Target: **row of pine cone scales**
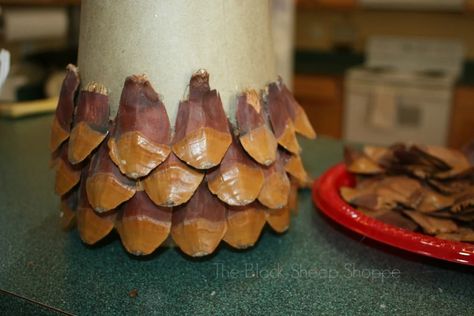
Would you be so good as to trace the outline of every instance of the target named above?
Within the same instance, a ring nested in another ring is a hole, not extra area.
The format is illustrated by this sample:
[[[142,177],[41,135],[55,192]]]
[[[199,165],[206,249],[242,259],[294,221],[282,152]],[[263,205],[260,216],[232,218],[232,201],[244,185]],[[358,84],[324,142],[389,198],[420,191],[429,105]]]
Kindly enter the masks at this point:
[[[236,126],[232,126],[225,115],[218,91],[210,89],[208,72],[201,70],[195,73],[190,80],[188,99],[180,102],[173,134],[164,104],[144,75],[130,76],[125,81],[117,114],[113,121],[109,122],[108,90],[102,85],[91,81],[79,92],[80,82],[78,68],[69,64],[61,90],[58,105],[52,127],[50,147],[56,172],[55,191],[61,198],[61,214],[64,228],[73,227],[76,222],[82,240],[88,244],[94,244],[116,229],[127,251],[136,255],[150,254],[171,235],[173,241],[183,252],[191,256],[202,256],[212,253],[222,240],[236,248],[251,247],[258,239],[265,223],[278,233],[288,230],[291,209],[296,211],[297,187],[310,181],[299,155],[301,151],[295,132],[312,139],[316,135],[304,111],[281,81],[271,83],[262,94],[250,89],[237,97]]]

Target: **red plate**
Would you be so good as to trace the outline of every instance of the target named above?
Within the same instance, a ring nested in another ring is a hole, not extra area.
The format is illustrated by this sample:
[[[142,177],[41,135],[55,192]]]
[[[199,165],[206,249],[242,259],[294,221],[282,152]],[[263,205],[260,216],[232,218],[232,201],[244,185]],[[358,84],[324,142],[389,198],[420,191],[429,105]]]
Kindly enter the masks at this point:
[[[474,245],[466,243],[444,240],[426,235],[409,231],[392,225],[387,224],[365,215],[349,205],[340,197],[339,190],[340,186],[353,186],[355,183],[355,179],[346,169],[344,164],[340,163],[326,171],[313,186],[312,194],[313,200],[322,212],[335,221],[349,229],[367,237],[389,245],[415,253],[440,259],[459,263],[474,266]]]

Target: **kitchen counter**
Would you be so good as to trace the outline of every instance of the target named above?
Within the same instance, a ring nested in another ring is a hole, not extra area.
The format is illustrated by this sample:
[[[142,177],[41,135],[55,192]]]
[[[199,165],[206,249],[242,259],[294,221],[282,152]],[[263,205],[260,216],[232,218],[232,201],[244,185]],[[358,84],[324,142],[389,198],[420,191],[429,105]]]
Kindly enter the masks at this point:
[[[323,75],[343,77],[346,71],[352,67],[361,66],[365,63],[365,57],[362,53],[348,52],[330,52],[307,50],[297,50],[294,55],[294,63],[295,73],[298,75]],[[474,60],[465,60],[463,66],[462,72],[457,81],[457,86],[474,86]]]
[[[254,248],[238,252],[222,244],[215,255],[201,259],[190,259],[174,248],[161,249],[151,257],[139,258],[127,254],[115,236],[94,247],[85,246],[80,240],[77,231],[63,233],[59,224],[58,198],[53,194],[53,172],[48,169],[49,155],[47,147],[52,116],[42,116],[15,121],[0,119],[0,313],[56,314],[61,311],[74,314],[234,314],[351,314],[467,315],[474,311],[474,269],[467,267],[413,255],[381,245],[344,230],[314,209],[309,190],[301,191],[299,197],[299,216],[293,217],[290,230],[281,237],[267,230]],[[310,173],[315,176],[342,159],[342,143],[325,137],[315,141],[303,141],[303,158]]]

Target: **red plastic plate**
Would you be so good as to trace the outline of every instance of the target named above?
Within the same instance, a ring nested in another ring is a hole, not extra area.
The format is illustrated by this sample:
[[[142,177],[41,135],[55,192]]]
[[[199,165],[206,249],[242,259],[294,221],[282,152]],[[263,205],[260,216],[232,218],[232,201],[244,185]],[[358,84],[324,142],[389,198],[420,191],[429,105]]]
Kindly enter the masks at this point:
[[[353,186],[355,181],[353,176],[346,171],[345,164],[341,163],[326,171],[313,185],[312,194],[313,200],[321,211],[333,220],[349,229],[367,237],[378,241],[404,250],[431,257],[463,264],[474,266],[474,245],[466,243],[444,240],[426,235],[409,231],[392,225],[386,224],[368,216],[353,208],[349,205],[340,197],[339,190],[340,186]]]

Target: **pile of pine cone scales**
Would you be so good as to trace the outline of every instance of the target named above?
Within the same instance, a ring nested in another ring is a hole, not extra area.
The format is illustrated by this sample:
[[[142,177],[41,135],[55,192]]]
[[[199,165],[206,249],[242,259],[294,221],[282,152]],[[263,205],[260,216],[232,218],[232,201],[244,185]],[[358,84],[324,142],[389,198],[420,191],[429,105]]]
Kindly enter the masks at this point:
[[[290,212],[296,210],[297,188],[309,182],[309,178],[302,164],[296,133],[314,139],[316,135],[303,109],[280,80],[270,84],[260,93],[254,90],[243,91],[238,97],[234,124],[230,123],[223,109],[219,93],[209,87],[209,74],[203,70],[196,72],[190,80],[188,99],[180,101],[175,124],[172,130],[165,106],[145,75],[136,75],[126,78],[115,119],[111,122],[107,87],[91,81],[79,91],[80,82],[78,69],[70,64],[62,86],[51,135],[52,164],[56,172],[55,191],[61,198],[61,214],[64,227],[73,227],[76,222],[81,239],[88,244],[94,244],[116,229],[126,250],[135,255],[149,255],[169,238],[185,253],[191,256],[204,256],[212,253],[222,240],[236,248],[246,248],[255,245],[266,222],[276,232],[286,232],[290,223]]]
[[[362,212],[383,222],[414,231],[419,231],[443,239],[470,242],[474,242],[474,171],[472,150],[467,147],[464,152],[443,147],[401,144],[395,144],[388,148],[367,146],[360,152],[346,146],[345,153],[345,160],[348,171],[356,175],[356,187],[341,187],[341,194],[344,200],[358,208]]]

